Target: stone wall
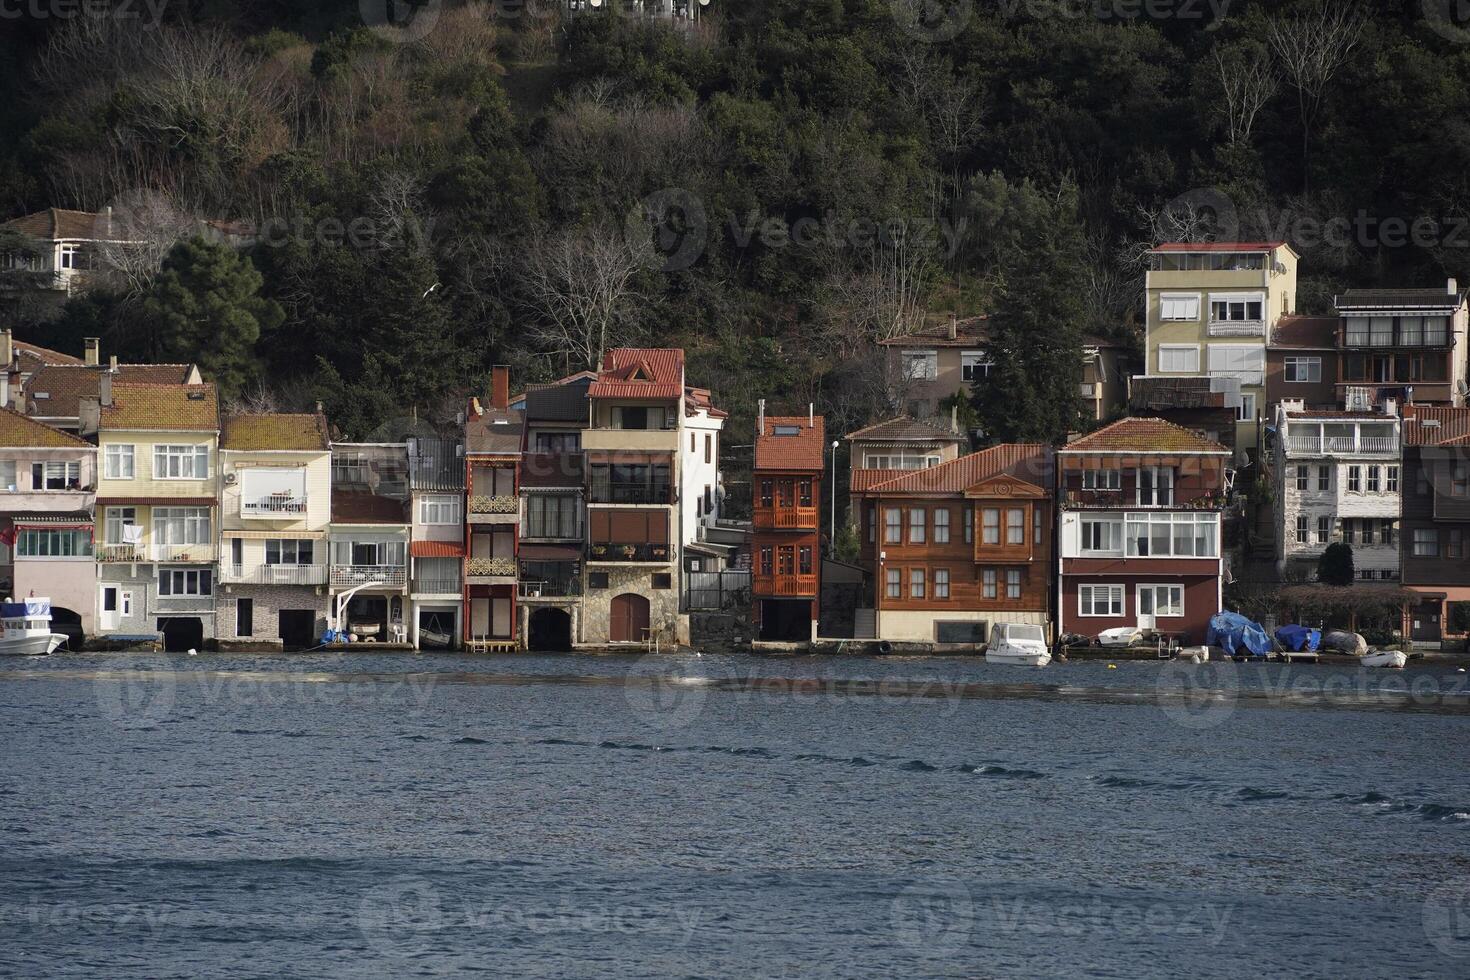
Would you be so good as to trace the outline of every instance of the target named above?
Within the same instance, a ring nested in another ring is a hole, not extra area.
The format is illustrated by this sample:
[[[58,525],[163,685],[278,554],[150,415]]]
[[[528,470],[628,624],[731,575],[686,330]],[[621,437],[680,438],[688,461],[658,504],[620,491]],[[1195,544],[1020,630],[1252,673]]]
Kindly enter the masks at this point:
[[[666,636],[671,628],[678,643],[689,643],[689,616],[681,614],[677,575],[672,576],[674,585],[666,589],[652,588],[652,575],[659,572],[673,573],[672,566],[663,566],[659,569],[641,568],[622,569],[600,566],[595,571],[607,571],[609,586],[605,589],[586,589],[581,604],[580,633],[574,636],[579,645],[599,647],[609,643],[612,598],[623,593],[635,593],[649,600],[650,627]]]
[[[753,631],[748,610],[740,609],[733,612],[695,612],[689,614],[690,628],[690,645],[700,652],[722,654],[748,653],[751,649]]]
[[[242,639],[262,641],[280,641],[279,612],[283,610],[311,610],[318,615],[313,635],[320,637],[325,630],[329,596],[317,595],[314,587],[306,586],[231,585],[217,588],[215,611],[215,635],[219,640],[232,642]],[[251,598],[254,602],[252,635],[248,638],[236,637],[237,598]]]

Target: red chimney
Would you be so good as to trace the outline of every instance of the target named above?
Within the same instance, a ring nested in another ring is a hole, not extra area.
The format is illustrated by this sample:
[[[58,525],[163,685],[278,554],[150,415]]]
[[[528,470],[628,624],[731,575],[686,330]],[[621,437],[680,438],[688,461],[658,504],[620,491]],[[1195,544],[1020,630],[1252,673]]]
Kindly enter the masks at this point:
[[[503,410],[508,409],[509,403],[509,368],[505,365],[495,365],[493,369],[492,394],[491,403],[493,408]]]

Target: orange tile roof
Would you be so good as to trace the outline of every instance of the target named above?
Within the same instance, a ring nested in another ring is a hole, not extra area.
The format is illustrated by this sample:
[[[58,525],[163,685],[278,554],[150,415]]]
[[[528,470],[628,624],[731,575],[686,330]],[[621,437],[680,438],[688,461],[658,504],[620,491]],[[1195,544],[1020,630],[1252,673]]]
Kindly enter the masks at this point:
[[[151,384],[114,383],[112,405],[101,409],[101,425],[102,429],[163,430],[189,430],[216,431],[220,427],[215,385]]]
[[[461,558],[465,556],[465,548],[463,542],[455,542],[421,540],[410,542],[410,556],[417,558]]]
[[[684,352],[680,349],[617,348],[606,353],[603,366],[589,389],[589,398],[679,399],[683,397],[684,371]]]
[[[694,414],[703,409],[712,418],[728,419],[728,413],[714,405],[712,393],[709,389],[685,386],[685,402],[686,414]]]
[[[224,419],[220,443],[221,449],[240,451],[326,451],[330,448],[325,417],[320,414],[260,414],[234,414]]]
[[[28,342],[16,340],[13,344],[13,349],[20,357],[22,370],[32,372],[44,365],[84,365],[83,359]]]
[[[1470,408],[1458,408],[1415,404],[1403,406],[1403,443],[1407,446],[1430,446],[1461,445],[1470,435]],[[1425,425],[1424,422],[1438,422],[1438,425]]]
[[[909,334],[879,341],[879,346],[902,347],[974,346],[990,339],[989,314],[979,314],[957,319],[955,323],[955,337],[950,336],[950,324],[947,318],[937,323],[929,323]]]
[[[51,208],[16,218],[4,223],[4,227],[13,229],[33,238],[49,241],[68,239],[91,240],[107,240],[106,217],[99,213]]]
[[[93,445],[75,436],[39,422],[9,408],[0,408],[0,446],[7,448],[77,448],[96,449]]]
[[[907,471],[869,488],[875,494],[959,494],[994,476],[1005,473],[1045,490],[1052,487],[1053,450],[1044,444],[1001,444],[927,469]]]
[[[824,417],[816,415],[814,425],[807,416],[785,417],[767,416],[762,431],[757,434],[754,452],[754,465],[757,470],[795,470],[821,472],[826,448]],[[782,435],[776,434],[777,427],[796,430],[794,434]]]
[[[1158,418],[1129,417],[1117,421],[1068,443],[1060,452],[1192,453],[1227,454],[1231,451],[1219,443],[1208,439],[1192,430]]]
[[[47,365],[36,370],[24,386],[28,414],[44,418],[77,418],[80,399],[85,396],[96,397],[99,393],[102,368],[84,365]],[[182,384],[189,376],[193,365],[173,364],[123,364],[114,376],[114,388],[120,383],[135,384]]]
[[[868,440],[880,442],[965,442],[964,437],[946,428],[905,415],[878,423],[848,434],[846,438],[850,440]]]

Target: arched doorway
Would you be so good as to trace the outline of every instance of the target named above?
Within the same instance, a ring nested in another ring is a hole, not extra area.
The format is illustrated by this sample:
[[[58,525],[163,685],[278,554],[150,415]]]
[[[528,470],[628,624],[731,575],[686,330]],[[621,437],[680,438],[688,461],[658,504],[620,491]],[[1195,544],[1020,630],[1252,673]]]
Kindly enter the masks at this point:
[[[624,593],[612,598],[609,636],[610,642],[642,642],[647,639],[650,622],[650,608],[648,598],[632,593]]]
[[[51,628],[53,632],[64,634],[69,638],[65,649],[73,651],[81,651],[85,642],[85,635],[80,614],[72,610],[63,607],[53,606]]]
[[[566,610],[552,607],[548,607],[533,611],[529,619],[528,650],[540,652],[568,652],[572,649],[571,616]]]

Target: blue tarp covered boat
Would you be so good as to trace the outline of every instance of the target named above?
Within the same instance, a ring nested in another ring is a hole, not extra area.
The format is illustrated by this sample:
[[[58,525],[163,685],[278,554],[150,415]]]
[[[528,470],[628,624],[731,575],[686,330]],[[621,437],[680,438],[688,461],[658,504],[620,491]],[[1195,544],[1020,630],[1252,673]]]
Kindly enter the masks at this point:
[[[1271,638],[1261,626],[1241,615],[1229,612],[1219,612],[1210,619],[1206,637],[1206,645],[1219,647],[1232,655],[1248,655],[1264,658],[1273,651]]]
[[[1318,651],[1321,644],[1322,635],[1320,630],[1297,625],[1284,625],[1275,631],[1275,638],[1286,650],[1295,652],[1312,651]]]

